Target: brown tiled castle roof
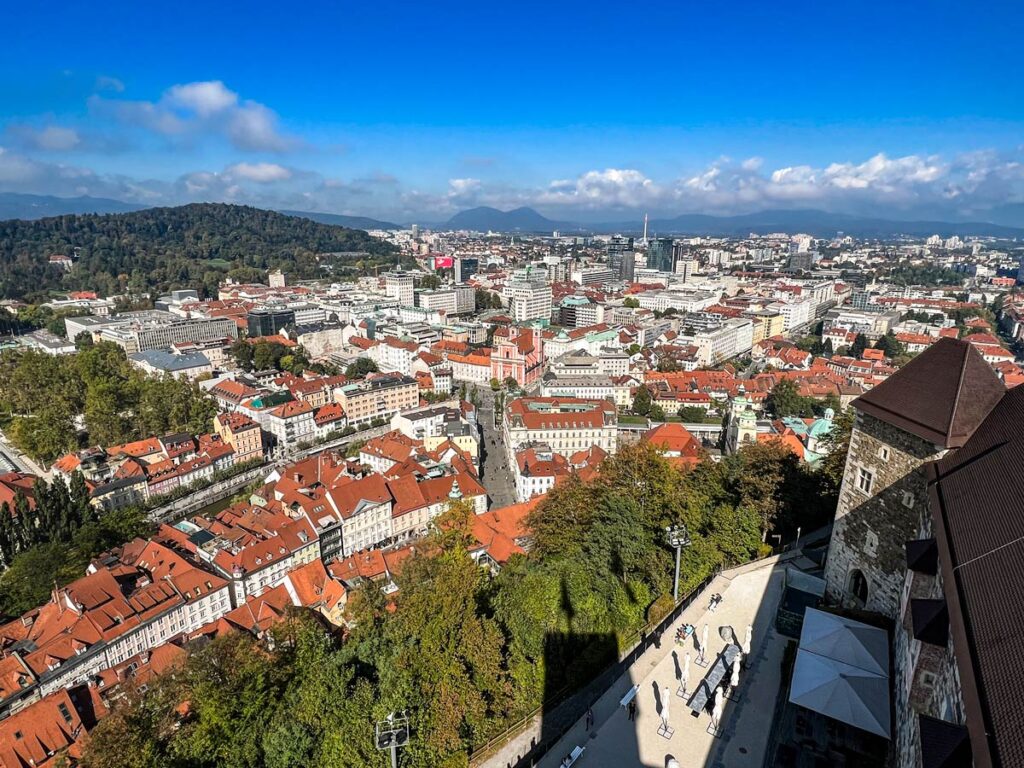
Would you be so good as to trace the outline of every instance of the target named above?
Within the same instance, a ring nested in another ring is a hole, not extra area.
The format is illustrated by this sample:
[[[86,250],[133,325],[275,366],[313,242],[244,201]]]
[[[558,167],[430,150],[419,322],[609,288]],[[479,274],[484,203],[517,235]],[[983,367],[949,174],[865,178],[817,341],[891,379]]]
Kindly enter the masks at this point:
[[[855,408],[912,434],[947,448],[962,446],[1006,391],[995,373],[970,343],[952,339],[942,339],[927,349],[892,376],[852,402]]]

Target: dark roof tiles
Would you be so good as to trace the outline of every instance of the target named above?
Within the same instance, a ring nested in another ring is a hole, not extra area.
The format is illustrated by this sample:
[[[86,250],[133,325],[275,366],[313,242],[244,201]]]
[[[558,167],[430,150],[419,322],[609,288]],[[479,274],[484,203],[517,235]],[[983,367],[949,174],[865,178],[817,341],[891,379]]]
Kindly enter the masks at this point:
[[[882,383],[857,398],[853,403],[855,408],[917,436],[947,448],[962,446],[1005,392],[1005,388],[991,368],[969,343],[953,339],[941,339]]]

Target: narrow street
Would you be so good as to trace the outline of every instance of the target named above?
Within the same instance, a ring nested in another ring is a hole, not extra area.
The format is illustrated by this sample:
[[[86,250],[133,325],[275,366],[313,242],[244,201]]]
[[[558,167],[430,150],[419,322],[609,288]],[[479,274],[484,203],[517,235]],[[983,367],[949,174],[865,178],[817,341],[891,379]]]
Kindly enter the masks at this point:
[[[516,503],[514,479],[508,466],[501,431],[494,426],[494,401],[495,393],[488,388],[478,387],[477,391],[480,396],[479,419],[482,431],[481,478],[491,500],[491,508],[499,508]]]

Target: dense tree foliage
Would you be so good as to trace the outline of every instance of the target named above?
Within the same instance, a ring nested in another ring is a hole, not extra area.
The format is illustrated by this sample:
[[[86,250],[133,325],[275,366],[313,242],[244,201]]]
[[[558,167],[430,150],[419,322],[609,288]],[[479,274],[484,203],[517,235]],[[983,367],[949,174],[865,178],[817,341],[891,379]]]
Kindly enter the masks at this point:
[[[876,341],[874,348],[882,350],[886,357],[890,358],[896,358],[906,353],[904,347],[896,338],[894,333],[890,330]]]
[[[81,492],[72,484],[70,491],[71,507],[66,512],[67,517],[58,521],[60,525],[44,536],[42,524],[32,533],[28,547],[14,546],[18,553],[8,560],[9,566],[0,576],[0,617],[18,616],[46,602],[55,584],[62,585],[83,576],[90,560],[106,550],[151,532],[153,526],[139,509],[127,508],[107,513],[98,518],[84,508]],[[9,537],[20,535],[17,529],[20,525],[15,519],[0,535],[7,549],[18,542]],[[30,526],[35,525],[40,516],[16,509],[20,514],[25,514]],[[56,481],[51,487],[50,493],[61,493],[62,481]]]
[[[717,567],[743,562],[764,551],[764,530],[818,503],[820,478],[780,445],[758,443],[719,463],[707,462],[682,472],[644,443],[626,448],[604,462],[597,477],[585,484],[574,475],[551,491],[529,517],[534,543],[527,556],[516,555],[493,577],[469,558],[471,507],[454,502],[402,566],[392,606],[376,584],[366,584],[350,594],[349,615],[355,625],[342,643],[310,617],[297,615],[275,629],[270,649],[247,636],[229,635],[191,653],[183,669],[150,682],[148,694],[129,693],[91,735],[84,762],[90,768],[212,767],[267,768],[301,765],[359,768],[387,765],[387,755],[373,748],[373,723],[393,711],[408,710],[414,735],[401,756],[406,768],[466,767],[470,753],[519,718],[585,682],[636,639],[638,631],[670,604],[673,555],[665,541],[664,525],[686,523],[693,543],[683,551],[682,592],[690,590]]]
[[[373,359],[364,357],[360,357],[346,368],[345,372],[345,376],[350,379],[359,379],[364,378],[370,373],[378,372],[379,368]]]
[[[501,298],[498,294],[478,287],[475,291],[475,306],[477,310],[481,310],[498,309],[502,308]]]
[[[240,279],[263,279],[267,269],[281,268],[296,278],[323,278],[326,269],[349,267],[364,270],[397,262],[393,247],[363,232],[245,206],[218,204],[195,204],[172,208],[157,208],[123,214],[101,215],[69,215],[32,221],[14,220],[0,222],[0,297],[22,297],[46,290],[92,289],[105,296],[126,292],[141,294],[173,288],[195,288],[216,296],[216,285],[229,273]],[[71,255],[77,252],[79,259],[70,271],[48,264],[51,254]]]
[[[6,433],[19,448],[38,460],[48,462],[80,445],[74,419],[83,414],[89,444],[112,445],[135,439],[178,431],[194,434],[209,431],[217,405],[194,384],[169,377],[151,378],[129,364],[123,349],[107,342],[81,349],[76,355],[56,357],[32,350],[7,352],[0,356],[0,413],[12,418]]]
[[[893,284],[903,286],[914,285],[937,286],[957,286],[962,285],[965,279],[965,274],[956,271],[932,265],[901,265],[891,269],[886,279]]]
[[[830,395],[823,399],[800,395],[796,385],[791,379],[783,379],[776,383],[772,389],[766,401],[766,407],[769,413],[778,418],[793,416],[804,418],[821,417],[830,407],[834,413],[838,413],[841,407],[838,397],[834,395]]]
[[[254,343],[240,338],[231,345],[229,352],[239,367],[246,371],[260,371],[272,369],[300,374],[310,366],[306,351],[301,345],[289,347],[279,342],[259,338]]]

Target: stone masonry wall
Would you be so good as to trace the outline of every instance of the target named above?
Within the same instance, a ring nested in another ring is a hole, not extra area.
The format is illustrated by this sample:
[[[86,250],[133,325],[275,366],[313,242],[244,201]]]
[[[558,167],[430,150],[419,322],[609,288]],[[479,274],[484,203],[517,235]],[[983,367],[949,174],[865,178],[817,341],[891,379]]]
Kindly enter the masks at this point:
[[[960,681],[951,638],[944,648],[921,642],[913,637],[910,603],[912,599],[940,599],[944,596],[941,571],[935,576],[907,571],[900,608],[901,620],[895,627],[893,640],[895,733],[897,764],[900,768],[922,768],[922,749],[917,717],[922,714],[960,724],[964,724],[964,708],[961,694]],[[932,537],[930,518],[927,510],[923,508],[917,538],[923,539]]]
[[[923,464],[940,456],[944,449],[867,414],[858,412],[850,443],[826,567],[826,596],[835,603],[868,609],[897,620],[906,570],[904,543],[917,535],[921,511],[928,504]],[[851,572],[859,569],[867,581],[867,599],[862,605],[850,591]],[[866,494],[856,486],[861,468],[873,474],[870,494]]]

